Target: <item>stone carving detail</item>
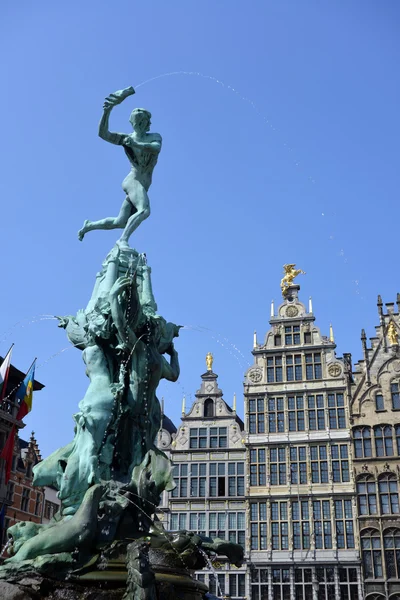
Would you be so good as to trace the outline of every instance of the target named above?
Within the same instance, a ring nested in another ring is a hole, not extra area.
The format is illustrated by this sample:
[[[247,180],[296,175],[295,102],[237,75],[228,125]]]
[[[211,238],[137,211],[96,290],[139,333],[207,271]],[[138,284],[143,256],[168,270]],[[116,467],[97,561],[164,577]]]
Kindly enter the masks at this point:
[[[297,307],[295,306],[289,306],[286,311],[286,316],[289,317],[295,317],[298,315],[299,311]]]
[[[262,373],[261,369],[253,369],[249,372],[248,376],[249,380],[253,383],[259,383],[262,379]]]
[[[341,366],[337,363],[332,363],[328,368],[328,373],[333,377],[338,377],[341,375],[342,371],[342,370]]]

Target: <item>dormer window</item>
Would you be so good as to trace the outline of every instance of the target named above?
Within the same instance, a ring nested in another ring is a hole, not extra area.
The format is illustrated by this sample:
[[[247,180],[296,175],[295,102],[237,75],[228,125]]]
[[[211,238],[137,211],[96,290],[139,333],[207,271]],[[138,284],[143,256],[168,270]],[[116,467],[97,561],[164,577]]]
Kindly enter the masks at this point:
[[[209,398],[205,400],[204,405],[204,417],[214,417],[214,401],[210,398]]]

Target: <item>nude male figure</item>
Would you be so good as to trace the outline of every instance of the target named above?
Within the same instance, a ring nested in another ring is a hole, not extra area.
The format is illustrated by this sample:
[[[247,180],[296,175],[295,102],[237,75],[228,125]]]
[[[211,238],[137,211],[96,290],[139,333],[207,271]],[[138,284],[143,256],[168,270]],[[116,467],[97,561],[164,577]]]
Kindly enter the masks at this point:
[[[127,246],[130,236],[140,224],[144,220],[150,215],[150,205],[147,193],[152,181],[152,173],[157,162],[162,143],[162,139],[159,133],[148,133],[151,122],[151,113],[144,109],[137,108],[132,111],[130,119],[133,128],[133,132],[129,134],[114,133],[109,131],[109,118],[112,108],[123,101],[127,97],[135,93],[133,86],[109,95],[105,100],[103,107],[103,114],[99,127],[99,136],[106,141],[118,145],[122,145],[131,165],[131,170],[121,185],[126,195],[118,216],[110,217],[97,221],[86,220],[78,233],[79,240],[83,240],[86,233],[93,230],[123,228],[121,236],[117,243],[121,246]]]

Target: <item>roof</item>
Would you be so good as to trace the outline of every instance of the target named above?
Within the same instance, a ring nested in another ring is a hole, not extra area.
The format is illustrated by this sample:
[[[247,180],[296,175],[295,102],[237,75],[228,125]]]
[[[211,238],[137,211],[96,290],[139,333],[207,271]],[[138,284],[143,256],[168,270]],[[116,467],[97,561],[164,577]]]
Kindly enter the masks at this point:
[[[11,364],[10,367],[9,379],[15,379],[19,381],[23,380],[26,374]],[[44,384],[41,383],[35,379],[33,387],[34,391],[38,391],[44,388]],[[1,356],[0,357],[0,363],[2,363],[5,357]]]
[[[177,431],[177,429],[173,422],[166,415],[162,415],[162,419],[161,428],[167,430],[170,434],[178,432]]]

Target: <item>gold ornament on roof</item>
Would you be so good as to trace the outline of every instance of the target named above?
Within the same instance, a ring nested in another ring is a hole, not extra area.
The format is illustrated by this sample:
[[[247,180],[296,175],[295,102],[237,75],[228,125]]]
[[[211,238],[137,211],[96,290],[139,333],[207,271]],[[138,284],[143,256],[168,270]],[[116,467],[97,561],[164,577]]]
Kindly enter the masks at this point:
[[[288,288],[292,285],[295,278],[300,274],[307,274],[303,270],[299,269],[295,269],[296,264],[286,264],[283,266],[284,272],[284,276],[281,281],[280,286],[282,291],[282,295],[285,296]]]
[[[389,324],[387,331],[387,336],[389,340],[390,345],[398,345],[399,341],[399,335],[396,327],[393,321],[392,320]]]
[[[206,356],[206,363],[207,369],[208,371],[212,371],[213,361],[213,356],[211,352],[208,352]]]

